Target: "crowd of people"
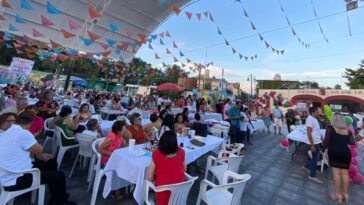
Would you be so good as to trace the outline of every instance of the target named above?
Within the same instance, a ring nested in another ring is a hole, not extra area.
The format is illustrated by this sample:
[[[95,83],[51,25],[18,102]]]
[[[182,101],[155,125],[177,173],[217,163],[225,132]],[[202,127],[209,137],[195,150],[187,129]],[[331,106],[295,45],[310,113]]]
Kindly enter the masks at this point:
[[[335,192],[331,197],[335,201],[349,200],[349,186],[348,171],[351,157],[350,152],[346,149],[348,145],[362,140],[364,132],[364,126],[360,134],[349,133],[343,115],[339,113],[335,113],[330,121],[323,115],[318,108],[307,106],[307,110],[299,113],[299,117],[289,108],[286,113],[276,104],[272,110],[267,106],[263,108],[255,106],[253,101],[238,101],[234,102],[230,99],[224,100],[220,99],[215,103],[193,95],[182,97],[174,101],[168,98],[153,96],[129,96],[119,93],[111,93],[99,90],[86,90],[82,88],[78,88],[71,90],[64,95],[55,91],[26,86],[9,85],[1,91],[0,104],[0,166],[10,170],[22,171],[34,167],[41,170],[41,183],[48,185],[51,197],[48,204],[76,204],[68,199],[65,176],[62,171],[57,169],[57,163],[51,155],[43,152],[43,148],[38,141],[44,133],[44,121],[51,119],[50,128],[58,127],[66,135],[61,138],[63,146],[73,145],[78,143],[74,136],[79,132],[95,138],[105,138],[96,150],[102,155],[101,166],[105,167],[111,155],[116,149],[129,146],[129,140],[134,139],[136,144],[142,144],[159,140],[157,151],[153,153],[147,176],[148,180],[155,181],[157,186],[175,183],[184,181],[184,173],[187,167],[184,163],[185,155],[184,150],[178,147],[177,136],[183,134],[186,129],[192,129],[196,131],[196,135],[206,136],[208,132],[208,126],[200,116],[206,112],[213,112],[220,113],[223,120],[228,121],[230,125],[229,131],[230,143],[244,143],[247,147],[252,146],[251,137],[254,128],[252,121],[262,118],[269,134],[271,125],[274,124],[274,133],[282,137],[282,128],[285,121],[289,133],[291,125],[306,124],[312,158],[304,168],[310,174],[309,179],[318,183],[322,183],[316,176],[316,168],[320,155],[320,150],[328,150],[328,157],[334,174]],[[23,189],[30,186],[32,181],[32,176],[27,174],[22,175],[11,175],[0,171],[0,182],[4,189],[9,191]],[[100,126],[99,117],[94,117],[103,109],[115,110],[126,113],[124,117],[111,116],[108,120],[114,121],[109,133],[104,133]],[[163,205],[168,204],[169,193],[161,193],[156,195],[157,203]],[[143,114],[146,110],[150,111],[149,123],[142,124]],[[326,129],[326,136],[323,142],[320,129]],[[181,113],[175,113],[171,111],[173,107],[181,108]],[[116,198],[121,198],[120,192],[115,192]],[[189,113],[194,113],[194,119],[190,119]],[[30,105],[29,101],[36,102]],[[344,185],[341,193],[341,185]]]

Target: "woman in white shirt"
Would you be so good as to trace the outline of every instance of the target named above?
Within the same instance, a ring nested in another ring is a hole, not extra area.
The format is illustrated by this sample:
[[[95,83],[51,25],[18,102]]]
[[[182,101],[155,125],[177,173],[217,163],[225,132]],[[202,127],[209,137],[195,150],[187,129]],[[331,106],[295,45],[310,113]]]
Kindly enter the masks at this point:
[[[175,131],[174,130],[174,119],[173,115],[169,114],[167,114],[164,119],[162,123],[162,126],[160,130],[159,136],[160,138],[163,134],[165,132],[169,130]]]

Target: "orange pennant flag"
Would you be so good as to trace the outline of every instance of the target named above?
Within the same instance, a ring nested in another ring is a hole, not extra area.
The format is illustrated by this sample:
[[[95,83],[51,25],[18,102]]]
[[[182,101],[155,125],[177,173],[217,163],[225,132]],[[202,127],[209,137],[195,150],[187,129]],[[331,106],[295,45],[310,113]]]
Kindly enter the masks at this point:
[[[106,57],[109,56],[112,51],[113,50],[109,50],[109,51],[102,52],[102,56]]]
[[[50,41],[52,48],[57,48],[62,47],[62,45],[52,40],[50,40]]]
[[[18,54],[22,54],[23,52],[23,51],[16,49],[16,53]]]
[[[144,34],[138,34],[139,39],[143,42],[145,41],[146,37],[146,35]]]
[[[140,48],[143,44],[143,41],[137,41],[136,43]]]
[[[72,33],[65,30],[66,29],[61,29],[62,32],[65,39],[72,38],[76,37],[76,35]]]
[[[89,3],[87,7],[88,9],[89,14],[91,18],[91,19],[95,19],[101,17],[102,15],[98,12],[96,11],[94,7],[90,4]]]
[[[12,8],[8,2],[8,0],[2,0],[2,7],[6,8],[10,8],[8,9]]]
[[[100,36],[92,32],[88,31],[88,36],[89,36],[91,40],[95,41],[100,38]]]
[[[176,13],[177,17],[181,11],[181,9],[176,6],[172,6],[172,10]]]
[[[0,20],[6,20],[4,16],[2,15],[0,15]]]

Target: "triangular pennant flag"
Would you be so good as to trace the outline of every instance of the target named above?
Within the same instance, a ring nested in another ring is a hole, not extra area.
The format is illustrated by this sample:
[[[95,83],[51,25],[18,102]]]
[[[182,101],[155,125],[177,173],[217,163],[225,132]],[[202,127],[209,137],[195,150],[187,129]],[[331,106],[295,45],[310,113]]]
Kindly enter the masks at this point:
[[[24,52],[20,50],[16,49],[16,54],[23,54]]]
[[[167,65],[163,62],[162,61],[162,66],[165,67],[167,67]]]
[[[95,19],[101,17],[102,15],[96,11],[94,7],[90,4],[88,4],[87,7],[89,15],[91,19]]]
[[[0,20],[6,20],[4,16],[0,14]]]
[[[197,16],[198,20],[201,20],[201,13],[196,13],[196,18]]]
[[[179,62],[179,61],[176,57],[172,57],[174,58],[174,62]]]
[[[75,49],[69,49],[69,53],[74,56],[77,55],[78,55],[79,51]]]
[[[114,51],[117,55],[120,55],[121,54],[121,50],[117,49]]]
[[[232,48],[233,55],[234,54],[237,52],[236,49]]]
[[[148,48],[153,50],[153,48],[151,44],[149,42],[149,44]]]
[[[55,25],[54,23],[47,18],[42,15],[41,14],[41,19],[42,25],[47,27]]]
[[[246,56],[244,57],[246,61],[248,61],[248,57]]]
[[[183,67],[187,66],[183,63],[180,65]]]
[[[85,46],[89,46],[93,44],[95,42],[91,39],[83,38],[81,38]]]
[[[291,24],[287,16],[285,15],[286,20],[289,26],[290,25],[291,27]]]
[[[167,1],[165,0],[158,0],[159,5],[161,5],[165,3]]]
[[[191,61],[188,57],[187,59],[187,63],[191,63]]]
[[[180,56],[181,57],[185,56],[181,51],[179,52]]]
[[[165,35],[165,36],[171,38],[171,35],[168,30],[167,32],[166,30]]]
[[[101,47],[105,50],[109,48],[110,46],[109,45],[104,43],[100,43]]]
[[[103,54],[101,55],[105,57],[109,56],[109,54],[113,51],[111,50],[107,51],[100,53]]]
[[[81,26],[71,19],[69,18],[67,18],[68,23],[71,30],[76,30],[81,28]]]
[[[254,58],[257,59],[257,54],[255,54]]]
[[[160,43],[161,45],[165,45],[163,41],[161,40],[163,39],[160,39]]]
[[[12,8],[8,1],[9,0],[2,0],[2,7],[6,8],[10,8],[8,9]]]
[[[185,12],[186,15],[189,20],[191,20],[193,14],[190,12]]]
[[[65,30],[66,29],[61,29],[61,33],[62,32],[65,39],[76,37],[76,35]]]
[[[7,41],[12,40],[6,36],[3,36],[3,41]]]
[[[52,40],[50,40],[50,41],[52,48],[58,48],[62,47],[62,45]]]
[[[230,45],[228,41],[225,39],[225,43],[227,47],[228,46]]]
[[[222,33],[220,29],[218,28],[217,27],[218,31],[218,34],[221,35],[222,35]]]
[[[243,57],[243,55],[241,54],[239,54],[239,58],[242,59]]]
[[[124,30],[125,34],[129,37],[130,37],[135,33],[132,31],[128,30]]]
[[[263,41],[264,40],[263,36],[259,33],[260,40]]]
[[[22,46],[26,45],[26,43],[20,40],[15,40],[15,41],[18,45]]]
[[[167,54],[171,54],[171,51],[167,48],[166,47],[166,52]]]
[[[14,47],[17,48],[23,47],[17,44],[18,43],[13,43]]]
[[[111,39],[105,38],[105,39],[109,46],[113,47],[116,43],[118,41]]]
[[[178,16],[181,11],[177,6],[172,6],[172,10],[174,11],[177,16]]]
[[[254,60],[254,56],[252,56],[250,57],[252,61]]]
[[[210,21],[214,22],[214,19],[211,13],[209,11],[209,15]]]
[[[271,48],[273,53],[275,53],[275,49],[273,47]]]
[[[280,51],[278,50],[276,50],[277,55],[280,55]]]
[[[44,35],[37,30],[33,28],[32,30],[33,36],[34,37],[43,37]]]
[[[270,46],[268,42],[266,40],[265,42],[266,48],[269,48]]]
[[[138,34],[139,39],[143,42],[145,42],[146,38],[146,35],[144,34]]]
[[[6,48],[9,49],[14,47],[10,45],[11,44],[6,43]]]
[[[174,48],[178,48],[177,44],[173,41],[173,46]]]
[[[293,28],[291,28],[293,35],[296,36],[296,33]]]
[[[9,24],[9,25],[9,31],[15,31],[15,32],[19,30],[14,26],[15,25]]]
[[[26,23],[26,20],[23,18],[18,14],[17,14],[15,18],[15,22],[18,23]]]
[[[158,34],[161,36],[159,37],[164,38],[165,32],[162,32]]]
[[[50,14],[59,14],[62,12],[59,10],[53,5],[48,1],[47,2],[47,12]]]
[[[160,59],[159,55],[156,53],[155,54],[155,59]]]
[[[95,41],[98,40],[101,36],[98,35],[92,32],[88,31],[88,36],[89,36],[91,40]]]
[[[283,50],[280,51],[281,55],[283,55],[285,51]]]
[[[24,9],[29,10],[33,10],[33,8],[30,3],[26,0],[21,0],[20,5],[21,8]]]
[[[120,26],[116,24],[115,25],[112,21],[111,23],[110,21],[109,26],[111,30],[111,31],[116,32],[120,29]]]
[[[4,32],[4,35],[9,38],[14,38],[14,35],[8,32]]]
[[[253,30],[256,30],[256,28],[252,21],[250,22],[251,24],[251,26]]]
[[[204,13],[205,17],[207,18],[209,16],[209,12],[207,11],[205,12]]]
[[[245,9],[246,8],[243,8],[244,14],[245,17],[249,18],[249,16]]]

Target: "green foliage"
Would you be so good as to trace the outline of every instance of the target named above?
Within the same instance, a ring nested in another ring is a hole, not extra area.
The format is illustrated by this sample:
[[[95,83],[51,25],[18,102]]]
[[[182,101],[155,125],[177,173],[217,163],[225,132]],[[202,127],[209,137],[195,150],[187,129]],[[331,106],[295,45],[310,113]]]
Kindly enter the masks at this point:
[[[355,69],[346,68],[346,70],[344,76],[345,77],[347,78],[348,82],[346,83],[350,88],[351,89],[364,89],[364,61],[363,59],[359,65],[359,68]]]

